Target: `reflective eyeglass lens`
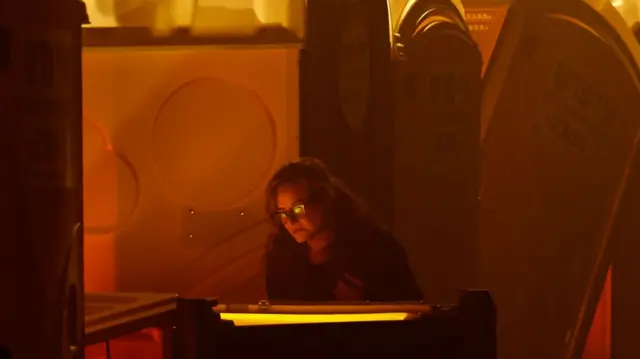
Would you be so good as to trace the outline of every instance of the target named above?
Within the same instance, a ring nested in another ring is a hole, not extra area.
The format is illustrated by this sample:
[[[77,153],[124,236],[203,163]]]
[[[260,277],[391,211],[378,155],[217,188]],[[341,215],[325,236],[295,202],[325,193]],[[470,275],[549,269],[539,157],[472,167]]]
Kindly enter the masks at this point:
[[[299,216],[305,213],[305,209],[304,205],[300,205],[293,207],[291,211],[295,216]]]
[[[305,214],[305,209],[304,205],[299,205],[292,207],[290,211],[286,212],[278,212],[277,215],[280,221],[284,223],[286,219],[288,219],[295,222],[296,221],[303,215]]]

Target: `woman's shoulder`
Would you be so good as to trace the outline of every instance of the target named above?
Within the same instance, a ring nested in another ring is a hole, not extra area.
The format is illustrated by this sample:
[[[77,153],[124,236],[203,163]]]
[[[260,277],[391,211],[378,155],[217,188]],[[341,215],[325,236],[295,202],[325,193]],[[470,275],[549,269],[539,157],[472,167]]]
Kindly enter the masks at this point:
[[[403,247],[392,232],[383,226],[373,224],[375,225],[368,225],[355,227],[350,238],[353,244],[358,247],[368,248],[375,251],[391,251],[395,252],[399,250],[403,252]]]
[[[388,252],[390,254],[404,254],[404,249],[402,245],[391,231],[383,228],[378,231],[373,235],[372,234],[374,244],[373,246],[382,251]]]

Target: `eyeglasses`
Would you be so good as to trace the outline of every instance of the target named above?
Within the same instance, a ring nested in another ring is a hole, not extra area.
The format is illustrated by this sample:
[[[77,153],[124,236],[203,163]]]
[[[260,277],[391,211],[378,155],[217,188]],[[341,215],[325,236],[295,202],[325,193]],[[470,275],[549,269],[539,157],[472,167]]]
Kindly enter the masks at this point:
[[[281,210],[274,213],[273,218],[275,222],[284,223],[286,219],[296,223],[299,219],[303,218],[306,213],[305,204],[299,204],[294,206],[288,211],[283,211]]]

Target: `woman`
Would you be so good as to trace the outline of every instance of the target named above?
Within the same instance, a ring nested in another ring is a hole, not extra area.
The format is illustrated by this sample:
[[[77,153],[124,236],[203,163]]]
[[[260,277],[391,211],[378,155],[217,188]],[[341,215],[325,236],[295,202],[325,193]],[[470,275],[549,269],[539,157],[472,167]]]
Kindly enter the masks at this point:
[[[371,213],[335,178],[330,175],[324,165],[316,159],[306,158],[283,166],[273,177],[266,188],[267,210],[273,219],[276,230],[270,239],[266,255],[266,281],[269,300],[282,301],[365,301],[385,302],[422,300],[422,295],[410,268],[403,248],[390,233],[377,223]]]

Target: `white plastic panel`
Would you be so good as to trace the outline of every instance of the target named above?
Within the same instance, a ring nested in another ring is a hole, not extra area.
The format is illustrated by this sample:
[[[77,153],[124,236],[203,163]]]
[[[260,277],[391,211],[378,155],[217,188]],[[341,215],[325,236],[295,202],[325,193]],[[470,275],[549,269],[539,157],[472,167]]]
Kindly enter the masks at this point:
[[[272,172],[283,163],[298,158],[298,49],[214,49],[205,47],[173,48],[132,48],[86,49],[84,55],[84,82],[85,144],[84,152],[86,236],[85,240],[86,286],[88,291],[178,292],[182,294],[204,296],[226,296],[241,301],[233,293],[240,292],[254,300],[260,297],[263,246],[269,227],[264,211],[262,191]]]
[[[88,27],[110,28],[121,27],[145,27],[157,30],[165,30],[180,27],[190,28],[191,32],[205,35],[226,34],[251,34],[263,28],[283,27],[303,38],[304,31],[305,0],[85,0],[91,23]]]

